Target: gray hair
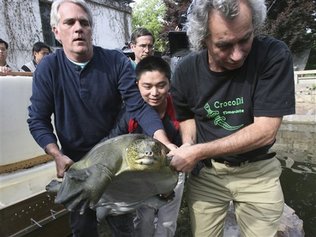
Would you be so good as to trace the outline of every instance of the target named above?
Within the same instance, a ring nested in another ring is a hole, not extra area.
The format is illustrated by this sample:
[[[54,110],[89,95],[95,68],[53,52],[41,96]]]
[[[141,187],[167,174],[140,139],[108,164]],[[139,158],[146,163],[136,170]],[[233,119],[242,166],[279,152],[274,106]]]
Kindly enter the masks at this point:
[[[267,12],[266,6],[264,0],[196,0],[192,2],[193,4],[191,12],[188,16],[188,20],[187,25],[188,28],[187,33],[192,51],[198,51],[206,47],[204,42],[207,37],[211,32],[209,32],[208,25],[209,14],[212,14],[212,9],[219,11],[228,19],[232,19],[239,14],[239,7],[240,1],[245,1],[252,10],[252,19],[255,35],[263,25],[266,18]]]
[[[58,12],[60,5],[65,2],[71,2],[81,7],[87,13],[89,22],[92,28],[93,26],[93,19],[92,14],[87,4],[84,0],[57,0],[55,1],[54,1],[51,8],[50,19],[50,24],[52,28],[58,25],[60,18],[60,16]]]

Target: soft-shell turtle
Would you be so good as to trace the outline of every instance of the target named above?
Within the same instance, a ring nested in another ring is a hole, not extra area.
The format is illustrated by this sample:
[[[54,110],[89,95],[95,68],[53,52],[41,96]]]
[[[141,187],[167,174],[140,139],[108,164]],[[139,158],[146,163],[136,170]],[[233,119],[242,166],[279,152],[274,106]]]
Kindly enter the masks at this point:
[[[79,161],[73,164],[66,173],[62,182],[53,181],[45,188],[50,192],[58,192],[54,202],[62,204],[69,210],[79,210],[83,213],[85,209],[89,207],[97,210],[99,218],[101,218],[108,214],[116,214],[125,213],[133,210],[143,203],[157,208],[166,202],[159,198],[159,194],[167,194],[172,193],[174,188],[177,184],[178,174],[170,168],[167,156],[168,148],[158,141],[148,136],[140,134],[128,134],[107,140],[98,144]]]

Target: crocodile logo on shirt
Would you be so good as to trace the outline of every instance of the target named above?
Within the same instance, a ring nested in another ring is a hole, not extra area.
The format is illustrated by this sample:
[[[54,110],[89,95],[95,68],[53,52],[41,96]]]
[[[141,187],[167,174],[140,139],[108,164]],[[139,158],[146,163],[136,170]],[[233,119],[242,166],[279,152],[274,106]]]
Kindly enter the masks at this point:
[[[219,111],[217,110],[212,110],[211,106],[207,103],[204,106],[204,108],[207,113],[207,117],[212,120],[213,120],[215,126],[219,126],[226,130],[230,131],[234,131],[239,129],[244,126],[244,124],[233,126],[229,124],[226,122],[226,118],[225,116],[221,116]],[[215,105],[214,107],[220,108],[229,106],[233,106],[238,105],[241,103],[243,103],[241,99],[239,98],[235,99],[237,100],[221,103],[217,101],[213,104]],[[227,111],[223,111],[223,114],[232,114],[243,113],[243,109],[237,109],[239,110]]]

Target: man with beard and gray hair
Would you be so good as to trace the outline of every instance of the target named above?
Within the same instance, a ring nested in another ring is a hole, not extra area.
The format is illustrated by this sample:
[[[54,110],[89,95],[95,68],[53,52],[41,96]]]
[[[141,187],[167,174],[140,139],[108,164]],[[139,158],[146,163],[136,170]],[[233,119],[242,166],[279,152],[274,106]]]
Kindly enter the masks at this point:
[[[258,32],[266,17],[266,6],[264,0],[196,0],[189,15],[187,25],[187,34],[193,52],[180,61],[173,75],[171,91],[182,136],[183,146],[168,153],[172,158],[171,165],[178,171],[189,172],[187,196],[193,235],[197,237],[218,237],[223,235],[224,222],[230,202],[234,204],[236,216],[242,236],[250,237],[272,237],[276,235],[284,205],[284,200],[279,178],[281,171],[280,163],[270,150],[276,139],[276,135],[281,124],[283,116],[295,113],[294,79],[291,52],[283,42],[267,36],[259,36]]]

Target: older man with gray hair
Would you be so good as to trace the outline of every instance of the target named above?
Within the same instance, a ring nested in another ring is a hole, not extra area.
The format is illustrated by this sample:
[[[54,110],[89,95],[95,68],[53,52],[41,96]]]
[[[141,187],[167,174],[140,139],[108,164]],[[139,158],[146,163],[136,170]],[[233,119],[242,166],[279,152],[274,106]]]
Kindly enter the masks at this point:
[[[172,94],[182,137],[183,145],[169,154],[174,157],[171,162],[177,171],[191,172],[188,181],[188,202],[191,218],[192,231],[195,237],[219,237],[223,235],[224,222],[230,202],[234,203],[236,216],[242,236],[251,237],[275,237],[284,205],[283,195],[279,179],[281,172],[280,163],[270,150],[275,141],[283,116],[295,113],[295,102],[292,58],[290,50],[284,43],[271,37],[257,35],[266,17],[266,6],[264,0],[196,0],[189,15],[187,25],[187,33],[191,47],[194,52],[187,56],[178,64],[172,79]]]

